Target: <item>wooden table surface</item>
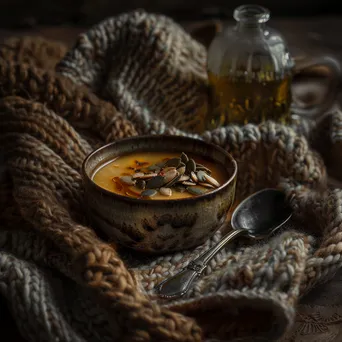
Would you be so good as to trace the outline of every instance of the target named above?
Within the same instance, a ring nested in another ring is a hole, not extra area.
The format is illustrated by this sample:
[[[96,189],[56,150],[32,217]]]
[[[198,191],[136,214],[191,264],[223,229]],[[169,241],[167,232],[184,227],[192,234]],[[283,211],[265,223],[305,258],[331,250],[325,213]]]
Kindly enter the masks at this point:
[[[290,49],[294,55],[319,55],[328,54],[333,56],[342,62],[342,17],[314,17],[312,18],[272,18],[268,24],[272,27],[280,31],[288,42]],[[76,27],[38,27],[30,30],[8,30],[0,29],[0,40],[10,36],[22,36],[26,35],[35,36],[43,36],[50,39],[59,40],[65,42],[71,47],[79,33],[83,32],[86,28]],[[1,336],[9,335],[12,341],[20,342],[25,341],[19,335],[14,323],[9,314],[4,308],[4,303],[0,299],[0,326]]]

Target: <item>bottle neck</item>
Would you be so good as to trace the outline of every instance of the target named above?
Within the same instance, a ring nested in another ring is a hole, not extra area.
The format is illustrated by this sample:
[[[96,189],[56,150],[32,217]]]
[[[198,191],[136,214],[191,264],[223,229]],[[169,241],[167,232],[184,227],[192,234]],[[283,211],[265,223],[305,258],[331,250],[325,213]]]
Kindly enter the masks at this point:
[[[266,27],[265,23],[253,22],[243,22],[241,21],[236,23],[236,30],[237,32],[254,31],[264,31],[265,27]]]
[[[237,31],[245,31],[249,30],[259,31],[263,31],[265,27],[265,23],[269,20],[270,16],[269,10],[261,6],[257,5],[241,5],[234,10],[233,16],[237,23],[236,27]]]

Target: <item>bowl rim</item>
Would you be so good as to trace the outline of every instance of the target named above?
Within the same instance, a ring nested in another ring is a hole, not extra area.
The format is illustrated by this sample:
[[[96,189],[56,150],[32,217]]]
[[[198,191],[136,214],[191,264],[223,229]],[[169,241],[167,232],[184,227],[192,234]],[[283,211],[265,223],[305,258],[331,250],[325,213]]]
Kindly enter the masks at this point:
[[[236,161],[231,154],[221,147],[210,142],[200,139],[191,137],[174,135],[141,135],[119,139],[113,142],[105,144],[89,153],[82,162],[81,173],[83,181],[87,181],[94,189],[114,198],[134,203],[161,205],[191,202],[200,200],[214,195],[217,193],[222,191],[233,182],[237,179],[238,166]],[[226,155],[231,162],[234,169],[232,174],[226,182],[225,182],[219,187],[207,193],[193,197],[173,199],[160,199],[156,200],[150,199],[140,199],[122,195],[112,192],[97,185],[88,175],[85,169],[88,162],[94,155],[107,148],[113,145],[130,141],[134,142],[134,141],[142,139],[150,139],[159,140],[157,139],[164,138],[188,140],[197,140],[212,147],[213,148]],[[234,197],[235,195],[235,189],[234,191]]]

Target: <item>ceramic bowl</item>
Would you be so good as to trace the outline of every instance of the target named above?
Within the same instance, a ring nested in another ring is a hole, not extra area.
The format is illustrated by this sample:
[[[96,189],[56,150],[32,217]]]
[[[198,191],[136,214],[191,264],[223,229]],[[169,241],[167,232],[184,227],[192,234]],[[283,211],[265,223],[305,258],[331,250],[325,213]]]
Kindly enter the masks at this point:
[[[83,161],[82,174],[85,190],[86,211],[89,215],[90,223],[102,231],[117,243],[141,252],[158,254],[178,251],[198,246],[215,233],[218,228],[223,224],[234,201],[237,170],[237,164],[230,154],[218,146],[196,139],[178,136],[164,136],[157,135],[128,138],[108,144],[94,151]],[[142,151],[189,153],[209,158],[225,168],[228,172],[227,180],[223,185],[206,194],[190,198],[158,200],[148,199],[137,199],[113,193],[100,187],[92,181],[93,174],[105,163],[121,155]]]

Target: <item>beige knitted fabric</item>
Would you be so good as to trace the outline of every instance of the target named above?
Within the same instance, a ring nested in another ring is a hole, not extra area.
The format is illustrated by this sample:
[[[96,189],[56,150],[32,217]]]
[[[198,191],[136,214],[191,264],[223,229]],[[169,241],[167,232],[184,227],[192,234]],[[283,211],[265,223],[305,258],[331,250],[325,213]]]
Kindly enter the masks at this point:
[[[206,104],[205,48],[189,36],[179,25],[164,17],[137,11],[106,20],[80,36],[72,50],[54,67],[65,47],[53,42],[31,38],[7,41],[0,48],[0,145],[7,172],[1,180],[0,209],[0,293],[7,301],[22,334],[31,341],[272,341],[282,337],[292,326],[299,298],[318,283],[329,279],[342,264],[342,193],[340,189],[328,188],[326,166],[338,177],[342,126],[342,114],[338,111],[328,114],[319,122],[295,122],[291,128],[267,121],[259,125],[229,126],[199,135],[191,133],[195,123],[195,113]],[[236,198],[241,199],[262,187],[279,187],[285,191],[296,213],[291,223],[271,239],[255,244],[240,241],[227,247],[217,255],[186,297],[170,301],[162,301],[156,297],[153,288],[162,280],[188,264],[191,259],[217,242],[224,233],[220,231],[202,246],[190,251],[156,257],[139,256],[111,242],[88,226],[84,216],[83,191],[80,173],[81,162],[89,151],[107,142],[138,134],[187,134],[218,144],[226,149],[236,158],[239,168]]]

